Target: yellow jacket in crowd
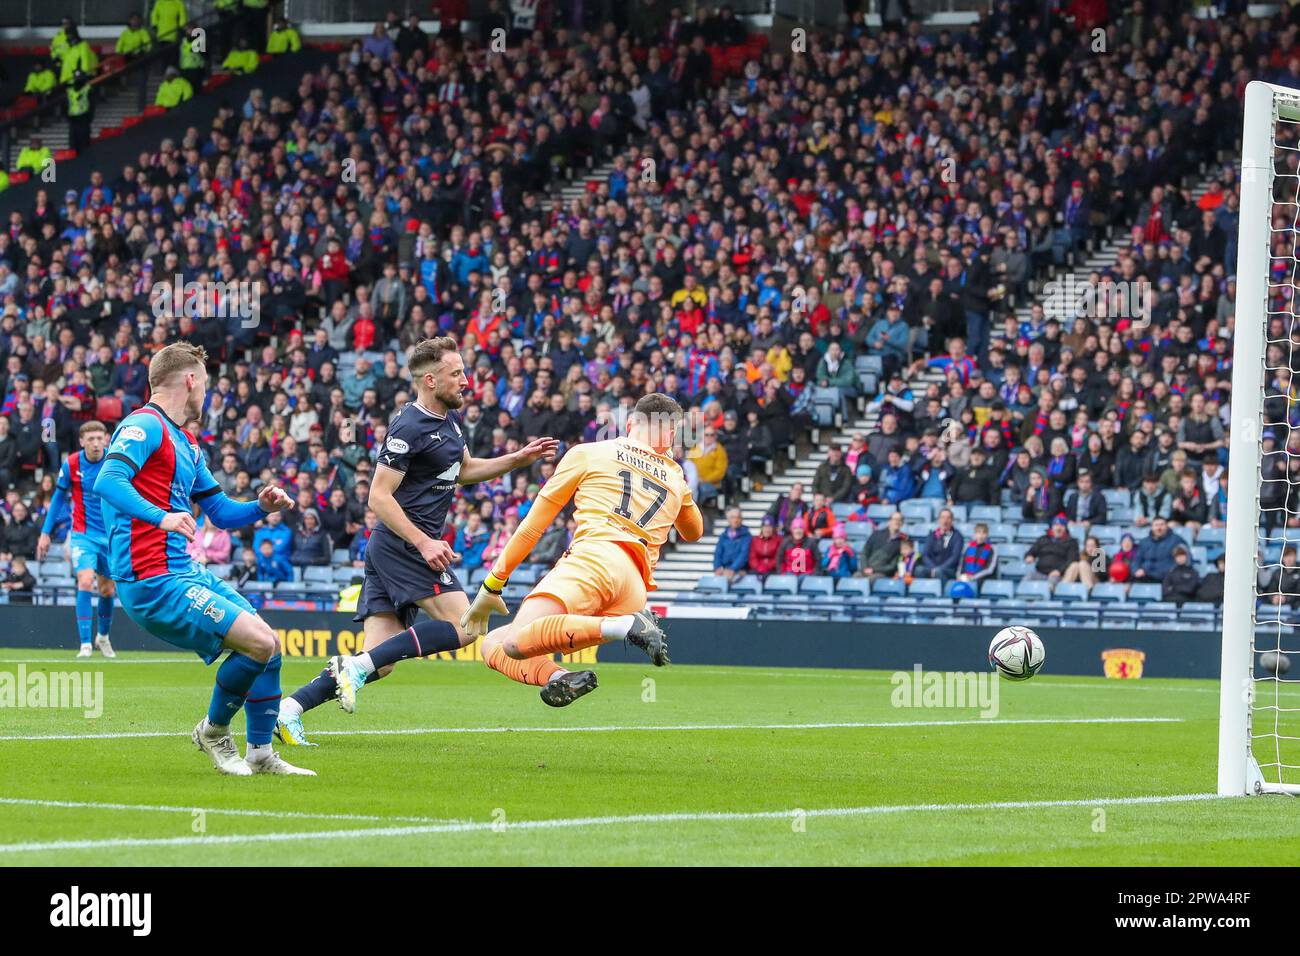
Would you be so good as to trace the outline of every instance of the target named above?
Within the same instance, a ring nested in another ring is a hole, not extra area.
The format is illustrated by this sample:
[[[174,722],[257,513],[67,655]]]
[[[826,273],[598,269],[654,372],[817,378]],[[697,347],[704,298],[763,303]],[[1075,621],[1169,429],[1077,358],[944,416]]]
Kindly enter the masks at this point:
[[[230,51],[223,62],[222,67],[229,72],[239,74],[248,74],[254,72],[259,66],[259,58],[257,52],[251,49],[245,49],[241,50],[237,48]]]
[[[33,95],[44,95],[50,93],[57,83],[57,78],[53,69],[48,66],[42,66],[32,70],[27,77],[24,92]]]
[[[115,53],[125,56],[147,51],[152,47],[152,37],[146,28],[141,27],[137,29],[127,29],[120,35],[115,48]]]
[[[193,90],[191,83],[183,77],[175,76],[165,80],[159,87],[155,102],[159,106],[170,109],[192,98]]]
[[[28,170],[35,174],[39,174],[45,167],[52,156],[50,148],[43,145],[38,148],[27,145],[20,151],[15,169],[19,171]]]
[[[715,442],[712,449],[706,451],[701,443],[691,449],[687,457],[695,462],[700,481],[707,484],[720,485],[725,475],[728,463],[726,451],[720,444]]]
[[[155,34],[161,41],[168,42],[177,39],[179,31],[188,21],[188,15],[184,0],[157,0],[150,15],[150,24]]]
[[[291,26],[273,30],[268,39],[266,52],[270,54],[282,54],[288,52],[299,52],[301,48],[301,41],[297,30]]]
[[[77,71],[82,71],[88,76],[93,76],[97,71],[99,64],[99,57],[84,39],[69,48],[61,59],[60,76],[60,82],[64,85],[71,83]]]

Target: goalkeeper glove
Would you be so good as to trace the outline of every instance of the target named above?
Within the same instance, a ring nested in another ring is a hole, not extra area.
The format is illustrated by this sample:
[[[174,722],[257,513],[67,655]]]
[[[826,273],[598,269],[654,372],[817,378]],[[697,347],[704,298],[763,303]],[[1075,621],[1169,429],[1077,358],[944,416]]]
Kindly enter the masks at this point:
[[[472,640],[483,636],[487,633],[489,619],[493,613],[504,616],[508,615],[509,611],[501,595],[506,582],[489,573],[472,603],[461,619],[460,623],[467,636]]]

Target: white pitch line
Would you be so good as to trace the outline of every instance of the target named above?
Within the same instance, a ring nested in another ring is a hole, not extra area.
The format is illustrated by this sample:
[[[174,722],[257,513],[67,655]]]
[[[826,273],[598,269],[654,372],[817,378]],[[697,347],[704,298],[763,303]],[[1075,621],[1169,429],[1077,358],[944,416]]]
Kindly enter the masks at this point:
[[[902,721],[736,724],[630,725],[576,726],[392,728],[314,731],[311,736],[394,736],[460,734],[542,733],[598,733],[652,731],[782,730],[860,729],[977,726],[1095,724],[1135,724],[1182,723],[1186,719],[1179,717],[1101,717],[1097,718],[1049,718],[934,720]],[[162,738],[182,736],[181,732],[163,731],[83,734],[0,735],[0,742],[13,741],[76,740]]]
[[[106,661],[102,659],[78,659],[71,656],[63,658],[0,659],[0,666],[10,666],[20,664],[61,664],[71,666],[102,666],[108,668],[116,668],[128,665],[143,664],[192,664],[195,658],[178,655],[176,659],[163,658],[155,659],[118,659]]]
[[[909,813],[983,811],[1011,809],[1090,808],[1101,806],[1158,804],[1227,799],[1211,793],[1126,797],[1106,797],[1084,800],[1014,801],[980,803],[885,805],[843,808],[793,809],[776,811],[671,813],[548,819],[515,822],[477,821],[420,826],[365,828],[349,830],[287,832],[234,835],[158,838],[120,838],[0,844],[0,854],[65,850],[272,843],[334,839],[400,837],[494,831],[526,831],[643,824],[695,822],[727,822],[786,819],[801,815],[805,817],[851,817]]]
[[[193,814],[199,812],[206,814],[283,819],[370,821],[375,822],[404,822],[428,824],[441,824],[466,822],[452,818],[438,818],[423,816],[397,816],[331,813],[315,813],[295,811],[269,811],[246,809],[129,804],[105,802],[46,800],[28,798],[0,797],[0,805],[21,806],[60,809],[90,809],[114,811]]]

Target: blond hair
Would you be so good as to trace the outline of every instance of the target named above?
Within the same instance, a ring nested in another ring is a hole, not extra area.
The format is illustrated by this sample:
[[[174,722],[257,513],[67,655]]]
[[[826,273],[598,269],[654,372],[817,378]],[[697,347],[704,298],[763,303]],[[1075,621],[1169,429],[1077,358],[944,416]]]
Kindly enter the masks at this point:
[[[207,354],[204,348],[184,341],[172,343],[160,350],[149,363],[148,376],[150,388],[155,389],[167,383],[174,373],[187,370],[194,366],[207,367]]]

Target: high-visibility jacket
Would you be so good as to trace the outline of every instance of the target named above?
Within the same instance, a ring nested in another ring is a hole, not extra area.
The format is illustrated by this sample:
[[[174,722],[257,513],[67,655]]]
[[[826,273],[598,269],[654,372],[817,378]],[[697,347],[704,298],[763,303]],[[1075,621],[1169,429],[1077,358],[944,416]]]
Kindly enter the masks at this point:
[[[52,154],[48,145],[36,149],[29,145],[21,149],[15,169],[20,171],[26,169],[34,173],[41,172],[51,158]]]
[[[154,32],[161,41],[171,41],[177,39],[180,28],[188,23],[188,14],[183,0],[157,0],[150,16],[150,22]]]
[[[50,56],[57,64],[67,52],[70,46],[65,29],[60,29],[54,36],[51,41],[50,50]]]
[[[120,36],[115,47],[115,53],[122,55],[130,55],[135,53],[149,50],[152,45],[152,38],[148,30],[142,27],[136,30],[127,29]]]
[[[255,71],[259,64],[258,54],[252,49],[241,50],[233,48],[223,62],[223,68],[233,73],[247,74]]]
[[[8,173],[2,168],[0,168],[0,193],[6,190],[10,184],[10,179]]]
[[[86,41],[84,40],[69,48],[62,58],[60,70],[60,81],[64,86],[72,82],[76,72],[80,70],[88,76],[93,76],[98,69],[99,57]]]
[[[215,0],[214,7],[218,12],[230,12],[237,11],[240,6],[240,0]]]
[[[299,52],[301,48],[301,41],[297,30],[291,27],[281,30],[275,30],[269,35],[266,53],[273,54],[281,54],[287,52]]]
[[[71,86],[67,87],[68,107],[68,117],[74,117],[82,116],[89,112],[91,87],[88,82],[79,87]]]
[[[28,75],[25,86],[25,94],[43,95],[53,90],[57,82],[57,78],[53,70],[47,67],[42,69],[33,69]]]
[[[156,98],[156,105],[170,109],[193,97],[193,88],[189,81],[182,77],[177,77],[165,81],[160,85]]]
[[[342,612],[350,612],[355,613],[357,609],[360,594],[362,589],[361,585],[353,584],[340,590],[338,598],[337,611]]]
[[[182,71],[201,70],[206,62],[203,54],[193,50],[190,39],[186,38],[180,42],[179,67]]]
[[[243,5],[246,9],[261,10],[265,10],[268,5],[268,0],[243,0]]]

